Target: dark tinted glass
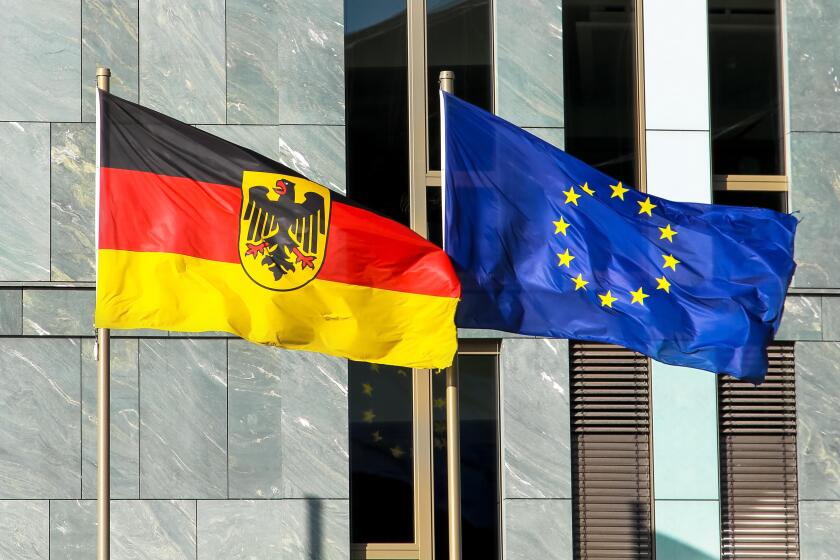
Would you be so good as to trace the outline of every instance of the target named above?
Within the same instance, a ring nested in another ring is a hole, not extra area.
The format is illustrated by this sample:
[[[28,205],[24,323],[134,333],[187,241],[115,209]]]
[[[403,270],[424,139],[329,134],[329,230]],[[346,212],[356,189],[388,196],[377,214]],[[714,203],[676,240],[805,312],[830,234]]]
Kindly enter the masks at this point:
[[[782,161],[780,87],[779,82],[779,38],[776,0],[709,0],[709,40],[713,170],[714,174],[775,175],[784,173]]]
[[[786,212],[786,201],[787,193],[783,192],[765,191],[714,191],[713,196],[713,203],[718,204],[763,208],[767,208],[782,212]]]
[[[452,70],[455,74],[455,93],[461,98],[488,110],[492,108],[492,33],[490,0],[427,0],[427,39],[429,123],[429,169],[440,170],[440,137],[439,90],[438,78],[440,70]]]
[[[406,0],[345,0],[345,37],[347,188],[349,197],[368,207],[405,224],[409,223],[407,62],[407,35]]]
[[[412,389],[411,370],[386,366],[349,362],[349,371],[350,488],[351,530],[352,543],[406,543],[414,541],[413,488],[413,466]]]
[[[460,429],[462,525],[462,558],[492,560],[499,558],[499,481],[497,359],[496,355],[463,355],[458,357],[460,406]],[[448,559],[446,439],[445,373],[441,372],[433,376],[433,439],[435,526],[435,559],[442,560]]]
[[[563,33],[565,137],[566,151],[607,174],[630,185],[635,185],[636,155],[635,131],[636,127],[635,104],[634,26],[635,0],[563,0]]]

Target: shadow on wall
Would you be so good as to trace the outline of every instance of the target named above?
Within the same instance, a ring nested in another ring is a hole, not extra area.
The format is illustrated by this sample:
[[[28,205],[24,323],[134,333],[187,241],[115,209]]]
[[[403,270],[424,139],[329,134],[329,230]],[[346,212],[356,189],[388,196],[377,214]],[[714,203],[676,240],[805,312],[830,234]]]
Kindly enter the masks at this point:
[[[694,547],[660,532],[651,532],[650,527],[650,515],[645,515],[641,503],[637,501],[633,505],[633,512],[637,535],[641,537],[643,535],[648,537],[648,546],[655,545],[655,556],[657,560],[717,560],[721,557],[717,555],[713,556]]]
[[[322,542],[324,535],[322,526],[323,510],[323,505],[321,501],[312,496],[306,496],[308,527],[309,547],[308,545],[309,558],[313,560],[321,560],[323,551]]]

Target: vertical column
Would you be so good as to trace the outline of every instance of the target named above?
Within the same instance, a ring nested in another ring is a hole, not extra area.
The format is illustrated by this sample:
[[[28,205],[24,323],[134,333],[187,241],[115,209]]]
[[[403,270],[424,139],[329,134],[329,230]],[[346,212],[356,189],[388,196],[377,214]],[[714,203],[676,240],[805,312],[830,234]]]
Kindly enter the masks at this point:
[[[707,3],[702,0],[644,0],[645,125],[647,190],[652,194],[679,201],[711,202],[711,180]],[[716,377],[709,373],[652,362],[652,396],[656,551],[659,558],[719,558],[720,542]]]

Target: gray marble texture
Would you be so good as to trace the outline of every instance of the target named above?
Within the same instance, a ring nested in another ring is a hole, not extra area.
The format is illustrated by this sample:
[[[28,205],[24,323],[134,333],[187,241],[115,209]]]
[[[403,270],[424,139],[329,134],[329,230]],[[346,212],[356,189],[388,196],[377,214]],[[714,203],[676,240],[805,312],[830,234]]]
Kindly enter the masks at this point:
[[[497,111],[500,116],[520,126],[541,127],[564,127],[564,97],[562,39],[562,2],[537,0],[499,0],[495,2],[496,18],[496,47]]]
[[[789,136],[791,158],[790,171],[791,211],[798,211],[801,222],[797,230],[795,246],[795,256],[798,267],[793,282],[794,287],[828,288],[840,285],[840,259],[833,257],[840,254],[840,237],[837,233],[837,217],[840,213],[840,160],[835,156],[840,150],[840,134],[830,133],[794,133]]]
[[[0,288],[0,335],[17,335],[22,334],[22,290],[11,288]]]
[[[840,501],[800,501],[799,508],[800,553],[802,560],[836,560],[840,546]]]
[[[49,542],[50,558],[64,560],[89,560],[96,557],[96,500],[55,500],[50,503],[49,528]]]
[[[823,340],[830,341],[840,341],[840,296],[828,296],[826,295],[822,297],[822,330]]]
[[[291,560],[349,560],[350,556],[349,545],[350,541],[349,500],[341,500],[299,499],[301,500],[281,500],[281,558]]]
[[[94,336],[93,318],[94,314],[95,294],[94,290],[66,289],[24,289],[23,294],[23,334],[28,335]]]
[[[247,560],[259,558],[283,558],[284,540],[282,516],[284,507],[282,501],[249,500],[221,501],[207,500],[198,502],[198,557],[202,560]]]
[[[47,560],[49,556],[49,502],[42,500],[22,500],[4,501],[0,500],[0,558],[11,560]]]
[[[142,104],[185,122],[210,124],[225,122],[225,31],[224,0],[196,0],[189,2],[174,0],[144,0],[140,2],[139,99]]]
[[[283,395],[281,391],[280,372],[281,350],[264,346],[260,346],[241,340],[229,342],[228,374],[229,378],[229,432],[228,436],[229,454],[228,470],[231,498],[280,498],[282,485],[281,444],[280,438]]]
[[[347,360],[309,352],[282,350],[278,362],[281,402],[281,431],[282,497],[287,498],[303,498],[312,496],[322,498],[349,498],[349,473]]]
[[[836,400],[840,394],[840,344],[831,342],[801,342],[796,344],[796,383],[799,498],[803,500],[840,499],[840,409]]]
[[[345,130],[343,126],[279,126],[278,133],[279,161],[303,174],[311,180],[340,193],[346,192],[345,160]]]
[[[571,467],[568,344],[567,340],[531,339],[508,340],[502,342],[500,364],[503,428],[501,441],[504,475],[503,498],[571,498]]]
[[[822,339],[822,298],[818,296],[796,296],[790,295],[785,299],[783,318],[774,340],[807,340],[818,341]]]
[[[541,139],[560,149],[565,149],[565,128],[525,128],[525,129]]]
[[[95,247],[94,232],[95,198],[95,128],[93,124],[72,123],[68,124],[54,123],[51,128],[51,200],[50,233],[51,279],[61,281],[95,281]]]
[[[279,158],[278,135],[278,126],[244,125],[232,125],[202,125],[198,128],[231,142],[255,151],[275,161]]]
[[[92,122],[95,118],[95,94],[96,80],[95,73],[98,66],[111,68],[110,92],[120,97],[133,101],[137,101],[138,89],[138,0],[82,0],[82,115],[84,121]]]
[[[110,441],[110,486],[112,499],[139,499],[139,390],[138,341],[134,339],[112,339],[110,348],[111,354],[110,386],[111,394],[110,410],[111,414]],[[88,339],[82,341],[82,498],[96,499],[97,447],[97,363],[94,359],[93,350],[94,340]]]
[[[0,273],[0,281],[49,281],[50,239],[49,229],[50,195],[50,124],[44,123],[0,122],[0,179]],[[8,18],[9,11],[0,9],[1,17]],[[0,47],[0,52],[6,53],[9,49]],[[2,83],[9,84],[11,78],[6,78]],[[14,89],[3,86],[3,91]],[[0,108],[6,104],[0,101]],[[0,36],[6,37],[5,30]]]
[[[146,339],[139,342],[140,388],[140,498],[222,498],[227,496],[227,473],[226,416],[227,396],[226,341],[206,339]]]
[[[29,121],[78,121],[81,116],[81,48],[80,44],[81,24],[80,0],[34,0],[28,1],[4,0],[0,5],[0,54],[0,117],[0,121],[12,120]]]
[[[227,74],[227,122],[245,124],[277,124],[279,115],[279,84],[283,78],[279,58],[280,42],[285,42],[284,34],[279,31],[284,28],[279,2],[266,0],[226,0]]]
[[[279,65],[276,70],[279,77],[279,124],[344,124],[344,21],[342,0],[279,0],[282,19],[279,47]]]
[[[196,502],[191,500],[119,500],[111,503],[111,560],[196,560]]]
[[[793,0],[784,3],[786,10],[787,45],[789,101],[788,100],[791,131],[840,131],[840,67],[836,64],[840,40],[835,31],[840,22],[840,4],[833,0]]]
[[[80,350],[78,341],[71,339],[16,339],[0,339],[0,450],[0,499],[79,498],[81,490],[80,423]]]
[[[568,499],[539,500],[535,499],[508,499],[503,502],[504,514],[504,560],[531,560],[536,559],[573,560],[572,514],[572,501]]]

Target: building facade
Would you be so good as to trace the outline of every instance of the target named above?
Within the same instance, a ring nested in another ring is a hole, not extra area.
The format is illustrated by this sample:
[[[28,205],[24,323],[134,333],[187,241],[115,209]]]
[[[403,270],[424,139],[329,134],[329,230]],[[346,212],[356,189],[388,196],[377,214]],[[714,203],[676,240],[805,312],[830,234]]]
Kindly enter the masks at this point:
[[[435,238],[440,229],[435,77],[442,68],[456,71],[456,92],[633,186],[675,200],[763,205],[798,212],[797,268],[772,356],[775,376],[760,395],[707,373],[653,363],[620,349],[481,331],[460,331],[464,559],[607,558],[696,559],[758,557],[834,559],[840,549],[840,239],[840,89],[837,67],[840,5],[832,0],[189,0],[37,0],[4,3],[0,18],[0,500],[0,559],[86,559],[95,557],[96,392],[94,350],[94,90],[96,65],[112,68],[111,91],[255,150]],[[114,559],[355,558],[446,559],[445,417],[441,374],[351,363],[329,356],[259,347],[222,333],[112,332],[111,539]],[[749,499],[760,493],[773,510],[763,515]]]

